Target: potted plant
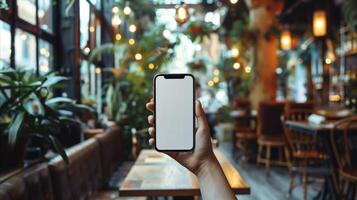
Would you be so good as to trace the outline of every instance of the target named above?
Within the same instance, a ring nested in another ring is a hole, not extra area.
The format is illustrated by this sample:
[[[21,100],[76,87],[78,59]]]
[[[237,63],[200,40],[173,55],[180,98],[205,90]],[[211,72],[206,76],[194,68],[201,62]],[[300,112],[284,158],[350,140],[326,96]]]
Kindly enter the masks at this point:
[[[64,97],[54,97],[52,91],[60,86],[61,82],[67,80],[67,77],[58,76],[54,73],[50,73],[42,77],[35,76],[31,71],[20,69],[7,68],[0,71],[0,139],[0,170],[8,169],[22,164],[26,148],[30,144],[32,140],[41,141],[42,144],[60,154],[67,163],[68,159],[64,150],[63,146],[56,137],[60,132],[60,125],[69,121],[73,121],[73,115],[75,110],[91,111],[91,109],[83,105],[76,104],[74,100]]]

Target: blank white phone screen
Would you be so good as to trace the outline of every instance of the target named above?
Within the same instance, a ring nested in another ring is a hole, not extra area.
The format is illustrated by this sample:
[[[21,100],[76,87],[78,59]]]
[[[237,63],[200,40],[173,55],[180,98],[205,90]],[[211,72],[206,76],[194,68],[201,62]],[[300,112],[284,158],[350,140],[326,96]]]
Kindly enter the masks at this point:
[[[186,75],[182,78],[167,78],[163,75],[158,75],[155,80],[155,101],[156,139],[156,149],[162,151],[169,150],[173,151],[177,150],[178,151],[191,150],[194,146],[193,142],[194,118],[194,82],[193,77]]]

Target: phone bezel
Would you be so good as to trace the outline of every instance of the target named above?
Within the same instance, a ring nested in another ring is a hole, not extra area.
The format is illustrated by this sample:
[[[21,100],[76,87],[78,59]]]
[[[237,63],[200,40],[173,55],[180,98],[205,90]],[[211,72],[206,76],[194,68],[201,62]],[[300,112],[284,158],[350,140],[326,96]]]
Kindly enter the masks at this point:
[[[154,85],[154,121],[155,119],[154,127],[156,131],[156,81],[157,77],[162,76],[164,76],[166,80],[167,79],[182,79],[186,76],[190,76],[193,80],[193,125],[192,135],[193,139],[193,145],[191,149],[171,149],[169,150],[159,149],[156,144],[157,139],[155,133],[155,142],[154,146],[157,151],[162,152],[189,152],[194,150],[195,146],[195,126],[196,128],[195,119],[196,114],[195,109],[195,78],[192,74],[186,73],[171,73],[173,74],[166,73],[163,73],[155,75],[153,82],[154,82],[153,87]]]

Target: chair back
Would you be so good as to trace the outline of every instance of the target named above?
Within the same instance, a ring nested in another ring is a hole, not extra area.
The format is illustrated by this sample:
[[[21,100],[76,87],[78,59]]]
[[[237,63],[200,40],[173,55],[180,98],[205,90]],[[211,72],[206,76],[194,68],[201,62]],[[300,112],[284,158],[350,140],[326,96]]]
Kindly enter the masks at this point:
[[[258,113],[258,117],[257,115],[258,122],[257,131],[258,137],[263,136],[283,136],[283,127],[281,119],[284,113],[284,106],[285,104],[281,102],[262,102],[259,104]]]
[[[318,139],[316,136],[308,135],[305,133],[298,131],[285,127],[284,129],[284,133],[286,138],[288,142],[289,147],[293,154],[294,155],[299,156],[300,153],[305,151],[313,151],[318,150],[319,146],[318,145]],[[286,105],[285,109],[284,120],[299,121],[307,121],[308,116],[312,114],[313,112],[313,104],[311,103],[306,103],[288,102]]]
[[[244,113],[244,116],[241,117],[237,117],[235,120],[235,130],[238,132],[242,132],[251,131],[252,129],[252,119],[250,115],[251,115],[251,105],[249,100],[247,99],[236,99],[234,102],[234,109]]]
[[[357,156],[355,156],[357,153],[357,115],[349,118],[338,121],[334,126],[330,133],[330,139],[335,159],[337,163],[340,170],[351,169],[356,169],[357,165]]]
[[[311,115],[313,112],[314,107],[312,103],[302,103],[292,102],[288,102],[286,105],[285,110],[285,114],[284,116],[286,120],[301,121],[306,121],[309,115]]]

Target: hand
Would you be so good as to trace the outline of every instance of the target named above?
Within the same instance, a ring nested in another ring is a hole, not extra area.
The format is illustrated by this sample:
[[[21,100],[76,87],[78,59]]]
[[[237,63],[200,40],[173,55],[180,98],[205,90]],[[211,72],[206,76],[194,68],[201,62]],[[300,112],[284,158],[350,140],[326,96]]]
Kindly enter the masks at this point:
[[[196,108],[196,116],[198,120],[198,128],[195,135],[195,149],[191,152],[167,152],[166,154],[168,155],[192,172],[197,175],[201,172],[205,165],[209,165],[213,162],[218,162],[215,157],[212,147],[210,133],[208,123],[203,109],[200,102],[196,100],[195,110]],[[150,145],[155,145],[155,131],[154,127],[150,127],[148,131],[151,137],[149,140]],[[146,106],[149,111],[154,112],[154,103],[152,99]],[[148,121],[151,126],[155,123],[153,114],[148,116]]]

